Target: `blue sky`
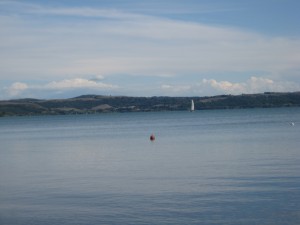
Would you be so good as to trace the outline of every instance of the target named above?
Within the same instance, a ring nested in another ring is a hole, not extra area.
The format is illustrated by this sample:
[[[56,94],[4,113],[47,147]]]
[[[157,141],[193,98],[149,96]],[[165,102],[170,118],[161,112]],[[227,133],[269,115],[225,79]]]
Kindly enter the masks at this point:
[[[267,91],[300,91],[300,1],[294,0],[246,0],[153,0],[149,1],[137,0],[92,0],[78,1],[57,0],[47,1],[40,0],[22,1],[0,0],[0,99],[6,99],[31,97],[36,98],[55,98],[72,97],[83,94],[123,95],[134,96],[203,96],[225,94],[257,93]]]

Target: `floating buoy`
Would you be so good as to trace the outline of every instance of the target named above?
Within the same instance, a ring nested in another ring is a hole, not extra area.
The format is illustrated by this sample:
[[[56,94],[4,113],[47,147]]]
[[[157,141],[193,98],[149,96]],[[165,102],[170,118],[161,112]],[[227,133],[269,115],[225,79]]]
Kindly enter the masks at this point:
[[[150,139],[150,141],[154,141],[155,139],[155,138],[154,134],[151,134]]]

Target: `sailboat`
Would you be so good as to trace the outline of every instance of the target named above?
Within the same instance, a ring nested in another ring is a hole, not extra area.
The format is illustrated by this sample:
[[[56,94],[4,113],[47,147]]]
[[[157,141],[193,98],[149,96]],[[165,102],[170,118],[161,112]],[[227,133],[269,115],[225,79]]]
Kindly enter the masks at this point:
[[[194,110],[194,102],[195,101],[191,100],[191,107],[190,111],[193,112]]]

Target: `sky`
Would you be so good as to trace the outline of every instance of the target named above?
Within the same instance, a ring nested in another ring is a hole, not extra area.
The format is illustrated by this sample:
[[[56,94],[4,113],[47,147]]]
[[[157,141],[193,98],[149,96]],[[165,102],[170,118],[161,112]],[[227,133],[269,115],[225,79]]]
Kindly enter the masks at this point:
[[[246,94],[268,92],[287,92],[300,91],[300,0],[172,0],[78,0],[0,0],[0,99],[33,98],[48,99],[73,97],[86,94],[140,96],[208,96],[224,94]]]

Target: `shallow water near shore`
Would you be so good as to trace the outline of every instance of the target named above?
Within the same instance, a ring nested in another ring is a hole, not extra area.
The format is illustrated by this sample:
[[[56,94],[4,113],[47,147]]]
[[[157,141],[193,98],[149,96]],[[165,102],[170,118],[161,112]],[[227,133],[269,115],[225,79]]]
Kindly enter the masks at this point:
[[[66,225],[77,224],[236,224],[281,224],[300,224],[300,108],[278,108],[274,109],[207,110],[191,112],[112,113],[107,114],[60,116],[12,117],[0,118],[0,224],[33,224]],[[153,132],[157,139],[152,142],[148,139]]]

